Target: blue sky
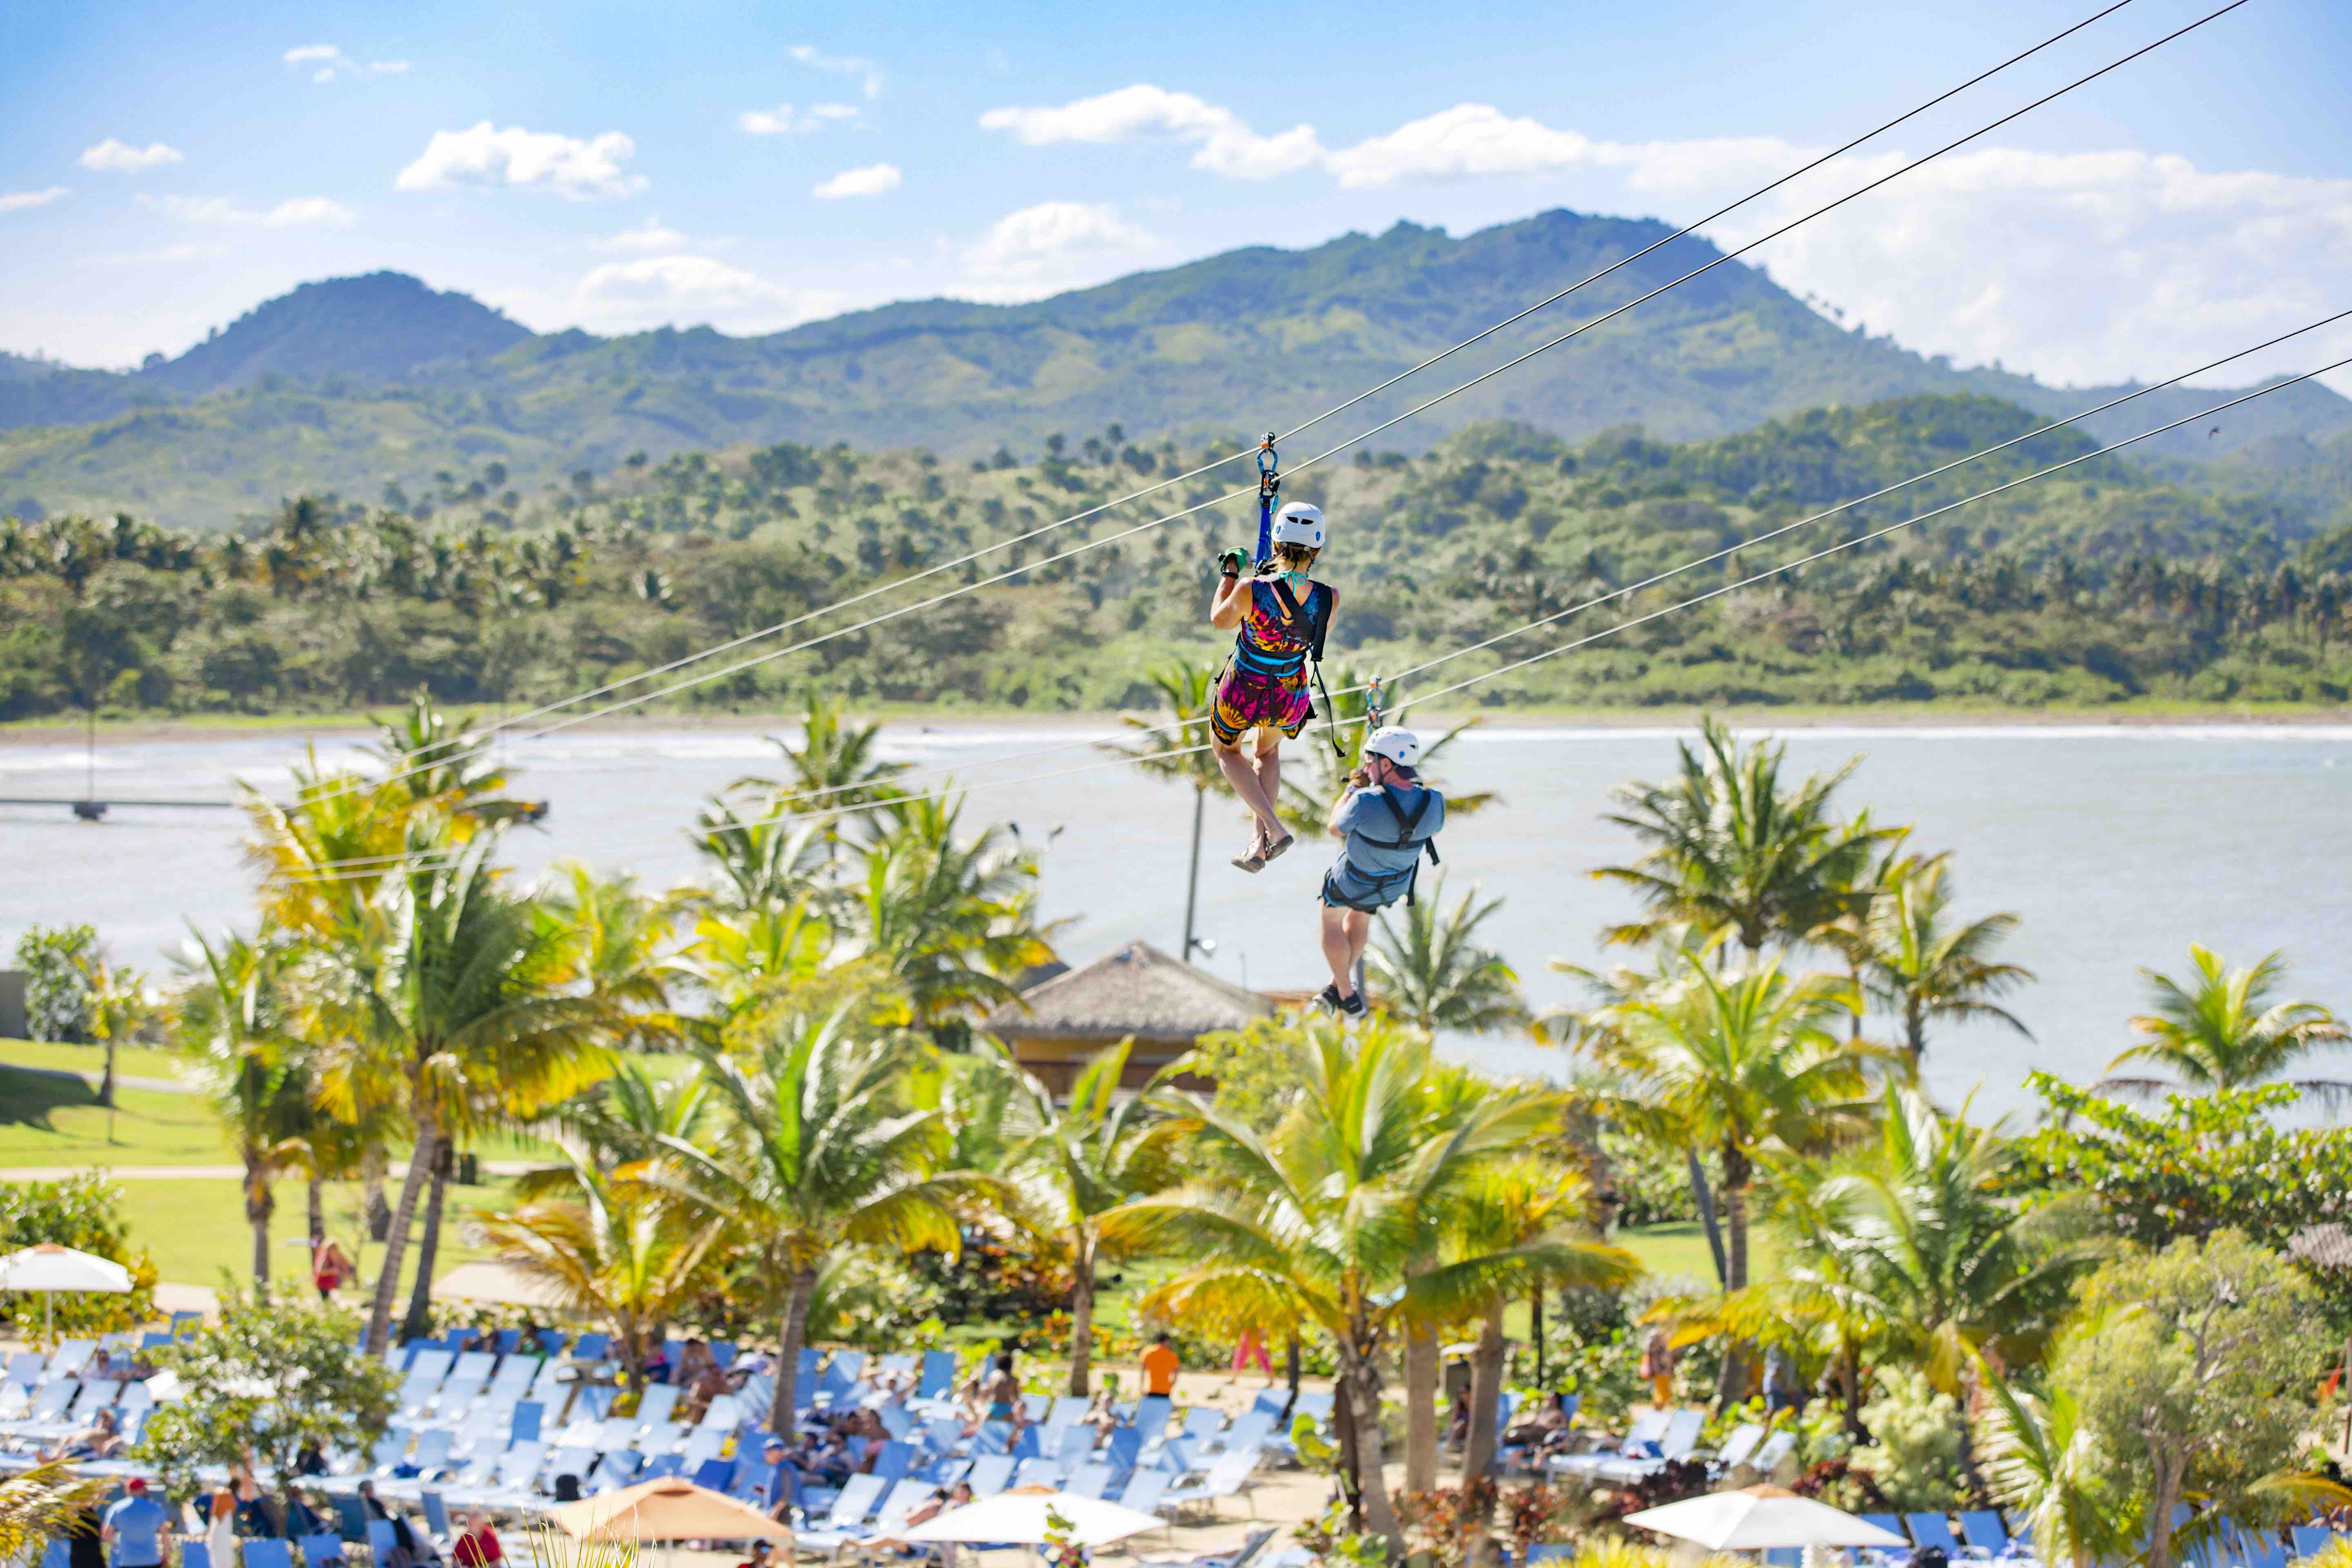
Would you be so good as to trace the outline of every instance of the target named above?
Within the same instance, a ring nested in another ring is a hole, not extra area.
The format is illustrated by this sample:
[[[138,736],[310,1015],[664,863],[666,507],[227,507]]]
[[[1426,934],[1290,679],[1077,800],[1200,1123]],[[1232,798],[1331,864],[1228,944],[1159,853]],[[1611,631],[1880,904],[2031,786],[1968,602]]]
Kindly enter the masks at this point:
[[[0,23],[0,89],[12,112],[0,163],[0,347],[102,365],[178,350],[303,279],[390,267],[478,295],[535,327],[629,331],[669,321],[750,332],[902,297],[1026,298],[1251,243],[1300,246],[1408,218],[1461,232],[1559,205],[1685,221],[2099,6],[2095,0],[1885,5],[1659,0],[1648,5],[1268,5],[1256,7],[585,5],[16,6]],[[2352,16],[2339,0],[2258,0],[1956,156],[1757,253],[1777,279],[1916,347],[2071,382],[2163,374],[2352,302],[2342,259],[2352,238]],[[2219,5],[2137,0],[2065,43],[1709,232],[1735,244]],[[2310,363],[2302,348],[2256,368]]]

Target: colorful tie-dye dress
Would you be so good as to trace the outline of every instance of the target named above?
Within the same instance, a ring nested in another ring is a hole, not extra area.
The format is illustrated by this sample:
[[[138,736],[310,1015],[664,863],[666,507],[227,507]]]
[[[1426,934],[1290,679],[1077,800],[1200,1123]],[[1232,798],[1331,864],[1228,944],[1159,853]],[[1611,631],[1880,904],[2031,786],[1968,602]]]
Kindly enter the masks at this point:
[[[1313,715],[1305,662],[1315,643],[1314,626],[1327,623],[1336,595],[1326,584],[1311,583],[1295,620],[1287,614],[1271,582],[1260,579],[1250,584],[1250,599],[1239,627],[1235,648],[1218,682],[1209,721],[1217,741],[1231,747],[1251,730],[1266,728],[1295,738]]]

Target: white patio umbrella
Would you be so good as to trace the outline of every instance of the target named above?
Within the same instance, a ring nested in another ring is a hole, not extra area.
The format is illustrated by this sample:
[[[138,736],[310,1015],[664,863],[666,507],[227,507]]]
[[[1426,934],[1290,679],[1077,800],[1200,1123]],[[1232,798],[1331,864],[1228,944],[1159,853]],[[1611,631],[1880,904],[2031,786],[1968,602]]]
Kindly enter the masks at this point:
[[[1071,1539],[1079,1545],[1098,1546],[1163,1527],[1158,1517],[1107,1501],[1035,1485],[1012,1489],[940,1514],[923,1523],[892,1532],[897,1538],[911,1542],[1042,1544],[1046,1541],[1046,1513],[1049,1508],[1069,1521]]]
[[[1689,1499],[1628,1514],[1622,1522],[1699,1544],[1712,1551],[1753,1551],[1815,1546],[1904,1546],[1904,1538],[1827,1505],[1778,1487],[1759,1485]]]
[[[119,1263],[54,1243],[43,1243],[0,1258],[0,1289],[44,1294],[44,1339],[50,1337],[51,1297],[58,1291],[128,1293],[133,1286],[128,1270]]]

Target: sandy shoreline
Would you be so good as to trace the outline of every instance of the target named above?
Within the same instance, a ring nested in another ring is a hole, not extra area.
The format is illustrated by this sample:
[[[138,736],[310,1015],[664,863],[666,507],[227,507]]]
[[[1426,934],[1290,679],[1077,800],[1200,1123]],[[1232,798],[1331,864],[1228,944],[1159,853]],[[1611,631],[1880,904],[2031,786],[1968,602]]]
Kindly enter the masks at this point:
[[[1498,729],[1535,726],[1636,730],[1695,726],[1703,712],[1716,712],[1737,726],[1780,731],[1858,728],[1897,730],[1963,727],[2024,729],[2098,726],[2119,728],[2310,725],[2352,725],[2352,706],[2217,704],[2169,704],[2077,709],[1885,708],[1566,709],[1493,708],[1428,714],[1422,721],[1429,728],[1475,717]],[[368,712],[347,712],[247,718],[100,721],[96,732],[100,744],[274,738],[371,739],[375,731]],[[860,721],[880,721],[891,730],[1013,728],[1082,732],[1120,728],[1127,718],[1150,716],[1113,711],[1044,713],[1018,709],[940,710],[884,706],[857,712]],[[565,733],[760,733],[793,728],[794,710],[765,713],[617,715],[580,724]],[[82,723],[43,720],[0,724],[0,746],[79,744],[87,734]],[[498,725],[497,709],[457,707],[486,729]]]

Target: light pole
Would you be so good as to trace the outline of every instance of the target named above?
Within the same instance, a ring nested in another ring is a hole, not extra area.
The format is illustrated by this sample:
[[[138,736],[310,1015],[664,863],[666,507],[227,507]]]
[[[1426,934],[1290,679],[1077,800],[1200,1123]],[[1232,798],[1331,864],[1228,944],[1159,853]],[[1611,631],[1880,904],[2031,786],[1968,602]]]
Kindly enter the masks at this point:
[[[1194,812],[1192,816],[1190,869],[1183,925],[1183,943],[1181,952],[1182,961],[1189,965],[1196,943],[1195,930],[1198,882],[1205,797],[1205,790],[1196,785]],[[1204,951],[1213,951],[1213,943],[1204,945]]]

